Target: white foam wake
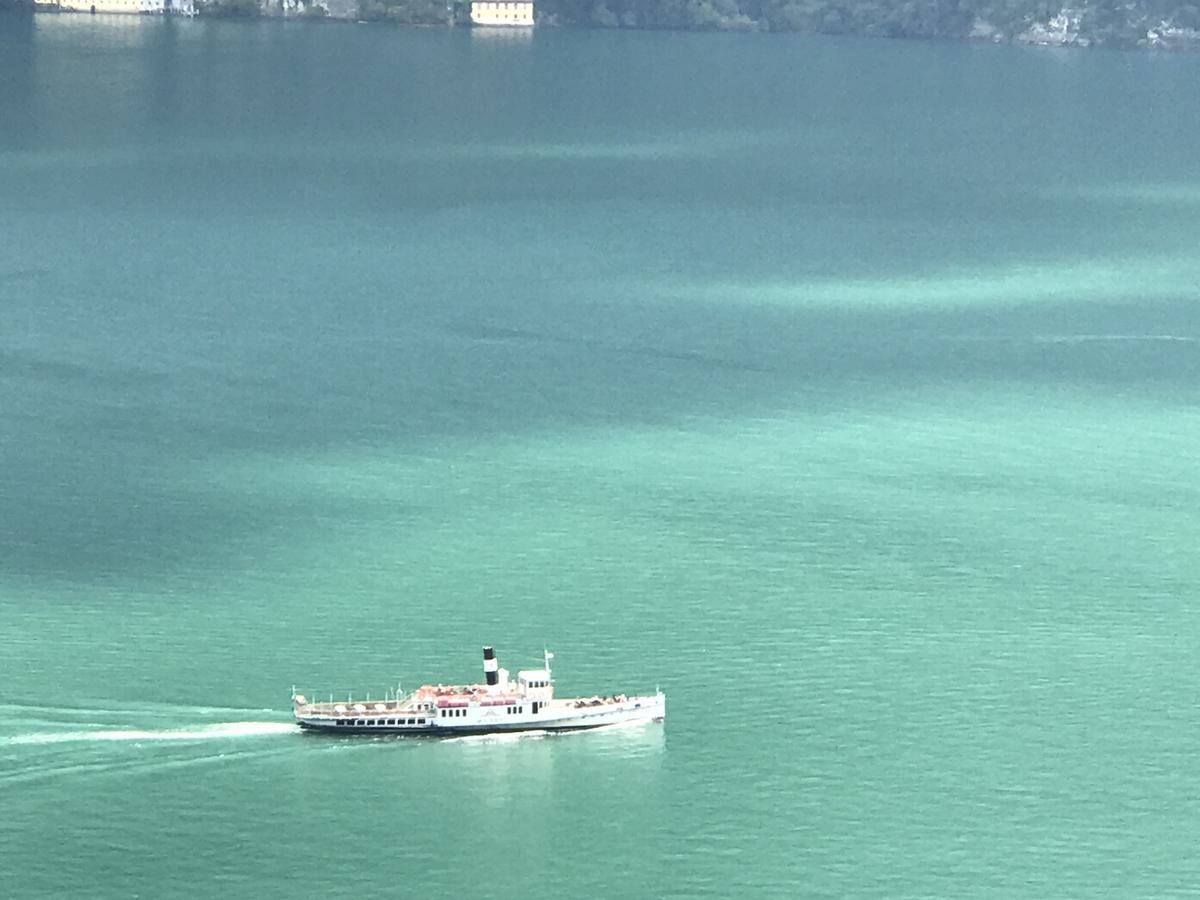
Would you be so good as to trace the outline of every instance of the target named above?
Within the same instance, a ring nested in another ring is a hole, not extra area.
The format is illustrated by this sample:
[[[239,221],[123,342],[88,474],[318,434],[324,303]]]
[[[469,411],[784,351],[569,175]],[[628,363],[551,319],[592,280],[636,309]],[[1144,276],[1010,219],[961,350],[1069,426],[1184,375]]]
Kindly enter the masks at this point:
[[[441,742],[445,744],[456,743],[513,743],[523,740],[547,737],[552,733],[546,730],[526,730],[513,732],[501,732],[486,734],[467,735],[444,738]]]
[[[219,723],[200,727],[173,729],[109,729],[27,733],[9,737],[4,742],[10,744],[52,744],[69,742],[114,741],[195,741],[297,733],[299,727],[292,723],[273,721],[243,721]]]

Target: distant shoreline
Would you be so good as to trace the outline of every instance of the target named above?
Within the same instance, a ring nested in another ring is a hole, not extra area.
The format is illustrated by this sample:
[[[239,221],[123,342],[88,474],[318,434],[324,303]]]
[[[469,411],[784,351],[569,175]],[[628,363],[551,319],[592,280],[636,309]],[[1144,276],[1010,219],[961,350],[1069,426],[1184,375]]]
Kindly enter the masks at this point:
[[[860,13],[851,0],[804,3],[805,15],[791,12],[802,5],[792,0],[774,0],[788,16],[783,19],[753,18],[743,13],[677,22],[647,21],[627,12],[619,17],[608,6],[619,7],[621,0],[581,0],[577,2],[542,0],[537,28],[568,28],[641,31],[798,33],[1060,47],[1064,46],[1179,51],[1200,50],[1200,9],[1184,5],[1166,19],[1153,16],[1144,8],[1145,0],[1116,8],[1101,19],[1092,8],[1063,7],[1053,15],[1038,17],[1029,15],[1003,26],[960,13],[954,20],[906,23],[902,14],[914,4],[872,5],[869,14]],[[412,27],[470,27],[469,4],[458,0],[443,4],[427,0],[195,0],[195,14],[200,18],[251,21],[321,21],[357,24],[388,24]],[[0,8],[40,14],[60,13],[89,15],[89,9],[36,8],[34,0],[0,0]],[[715,0],[724,9],[738,8],[738,0]],[[713,11],[712,0],[698,0],[697,8]],[[100,9],[94,14],[135,14]],[[648,8],[663,0],[638,0]],[[592,10],[589,17],[580,16],[579,9]],[[760,0],[758,7],[767,7],[771,0]],[[561,11],[570,8],[576,12],[570,16]]]

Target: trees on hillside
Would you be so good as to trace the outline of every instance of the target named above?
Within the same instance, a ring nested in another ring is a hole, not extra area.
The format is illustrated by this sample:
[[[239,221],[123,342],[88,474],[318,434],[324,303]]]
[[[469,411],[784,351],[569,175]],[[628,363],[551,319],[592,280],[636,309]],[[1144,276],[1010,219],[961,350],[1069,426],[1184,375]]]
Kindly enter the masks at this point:
[[[453,17],[452,5],[443,0],[358,0],[358,11],[360,19],[368,21],[389,21],[394,23],[415,25],[450,24]]]
[[[1045,23],[1065,11],[1078,23],[1080,36],[1101,44],[1129,45],[1145,38],[1147,30],[1163,25],[1200,30],[1200,6],[1175,0],[538,0],[538,15],[565,24],[613,28],[715,29],[754,28],[776,31],[798,31],[917,37],[965,37],[980,29],[1004,39],[1018,37],[1036,23]]]

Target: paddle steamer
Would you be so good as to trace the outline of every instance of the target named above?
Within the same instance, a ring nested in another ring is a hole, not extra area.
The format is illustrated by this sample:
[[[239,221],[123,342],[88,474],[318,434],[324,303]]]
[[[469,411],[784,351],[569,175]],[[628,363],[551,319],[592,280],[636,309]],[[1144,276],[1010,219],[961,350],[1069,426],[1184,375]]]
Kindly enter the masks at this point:
[[[295,719],[304,729],[341,734],[378,734],[447,735],[503,733],[529,731],[571,731],[644,721],[662,721],[665,717],[665,695],[660,691],[647,695],[625,695],[555,698],[550,662],[554,654],[545,651],[543,668],[519,671],[514,683],[506,669],[500,668],[492,646],[483,647],[484,683],[459,685],[427,684],[408,694],[400,690],[382,700],[315,701],[293,691],[292,701]]]

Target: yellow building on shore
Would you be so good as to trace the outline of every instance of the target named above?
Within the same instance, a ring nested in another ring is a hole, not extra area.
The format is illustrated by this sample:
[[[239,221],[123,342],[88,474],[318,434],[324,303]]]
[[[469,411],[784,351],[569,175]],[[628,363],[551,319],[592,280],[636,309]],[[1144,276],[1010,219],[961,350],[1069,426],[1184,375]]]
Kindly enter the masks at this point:
[[[472,25],[530,27],[534,25],[534,0],[472,0],[470,11]]]

